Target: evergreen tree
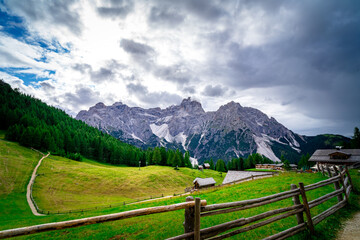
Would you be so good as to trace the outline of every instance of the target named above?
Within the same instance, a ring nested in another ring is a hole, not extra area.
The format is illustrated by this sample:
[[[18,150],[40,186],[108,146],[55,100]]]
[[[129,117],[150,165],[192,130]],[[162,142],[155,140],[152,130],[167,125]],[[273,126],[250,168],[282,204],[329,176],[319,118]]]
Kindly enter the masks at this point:
[[[218,159],[218,161],[216,163],[216,171],[222,172],[226,172],[226,168],[225,163],[222,159]]]
[[[161,160],[160,165],[165,166],[167,165],[167,153],[165,148],[163,147],[161,147],[160,150],[161,156]]]
[[[211,157],[210,162],[210,169],[215,170],[215,165],[213,160]]]
[[[190,155],[188,151],[186,151],[185,154],[184,158],[185,166],[185,167],[192,168],[192,165],[190,159]]]
[[[239,159],[239,170],[244,170],[245,169],[244,166],[244,160],[241,156]]]
[[[158,165],[160,165],[162,158],[161,160],[161,156],[160,149],[157,147],[155,147],[153,153],[152,160],[153,164]]]
[[[354,130],[354,136],[352,137],[351,144],[352,146],[350,147],[357,149],[359,149],[360,147],[360,132],[358,127],[355,127]]]

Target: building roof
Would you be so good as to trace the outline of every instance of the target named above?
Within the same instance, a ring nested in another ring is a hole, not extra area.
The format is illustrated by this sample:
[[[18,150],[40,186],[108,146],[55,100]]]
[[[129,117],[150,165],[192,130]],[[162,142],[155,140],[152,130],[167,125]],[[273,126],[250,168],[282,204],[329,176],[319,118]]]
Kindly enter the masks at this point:
[[[210,164],[208,163],[204,163],[204,166],[208,168],[210,167]]]
[[[237,182],[252,176],[262,175],[266,175],[267,174],[271,175],[274,173],[268,172],[261,172],[243,171],[230,171],[230,169],[227,173],[226,177],[224,179],[222,184],[226,184],[234,182]]]
[[[353,164],[359,162],[360,162],[360,149],[340,149],[342,150],[334,149],[318,149],[320,150],[316,150],[309,160],[311,162],[329,163],[338,164]]]
[[[195,178],[195,181],[194,179],[193,184],[195,184],[197,182],[200,188],[201,187],[202,187],[210,185],[216,184],[216,181],[211,177],[209,178]]]

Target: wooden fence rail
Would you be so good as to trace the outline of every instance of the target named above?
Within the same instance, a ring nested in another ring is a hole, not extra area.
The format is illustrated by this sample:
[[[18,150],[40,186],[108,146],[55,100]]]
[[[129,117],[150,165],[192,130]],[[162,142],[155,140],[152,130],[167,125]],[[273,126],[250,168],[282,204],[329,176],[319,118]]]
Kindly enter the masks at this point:
[[[170,238],[171,240],[180,239],[223,239],[264,226],[269,224],[295,215],[297,220],[297,225],[285,230],[281,232],[265,238],[266,240],[285,239],[296,234],[308,228],[311,232],[315,231],[314,226],[343,207],[348,203],[349,195],[353,188],[351,179],[347,168],[343,169],[335,170],[336,176],[334,176],[329,172],[330,178],[304,187],[304,183],[299,183],[299,189],[295,184],[291,184],[291,190],[255,199],[208,205],[206,201],[199,198],[194,199],[190,196],[186,198],[186,202],[166,206],[162,206],[133,210],[124,212],[80,219],[45,224],[1,231],[0,232],[0,239],[49,231],[69,228],[134,217],[185,209],[184,234]],[[201,229],[201,218],[259,207],[289,198],[292,198],[293,206],[286,206],[279,209],[272,210],[253,216],[232,220],[232,221]],[[334,185],[335,191],[326,194],[318,198],[308,202],[306,192],[326,186],[331,184]],[[323,203],[336,196],[339,202],[313,218],[311,215],[310,209]],[[306,221],[304,221],[303,212],[306,216]],[[300,200],[301,195],[302,204]]]

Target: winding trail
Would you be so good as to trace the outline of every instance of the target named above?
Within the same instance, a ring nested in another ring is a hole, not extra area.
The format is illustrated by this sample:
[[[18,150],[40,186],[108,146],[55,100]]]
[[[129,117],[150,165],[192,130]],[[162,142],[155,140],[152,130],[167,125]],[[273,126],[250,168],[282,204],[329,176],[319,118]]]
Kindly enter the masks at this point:
[[[27,191],[26,198],[27,196],[27,201],[31,210],[34,215],[39,216],[44,216],[44,214],[40,214],[37,210],[32,200],[32,187],[36,177],[37,170],[39,167],[43,159],[49,156],[50,154],[49,152],[48,154],[43,156],[39,161],[36,167],[35,167],[30,180],[27,186]]]
[[[343,230],[340,231],[337,237],[337,240],[360,240],[360,212],[359,212],[355,214],[354,217],[348,220],[344,223],[344,227]]]

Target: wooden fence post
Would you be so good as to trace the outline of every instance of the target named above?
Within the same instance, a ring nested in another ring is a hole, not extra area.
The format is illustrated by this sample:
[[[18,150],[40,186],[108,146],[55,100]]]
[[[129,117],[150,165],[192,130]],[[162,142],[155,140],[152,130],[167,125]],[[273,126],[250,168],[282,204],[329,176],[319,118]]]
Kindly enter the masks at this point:
[[[328,165],[326,166],[326,170],[328,173],[328,177],[331,178],[332,177],[332,173]]]
[[[353,186],[352,180],[349,173],[348,168],[349,167],[345,166],[345,170],[349,180],[349,182],[354,192],[355,191],[356,191],[354,188],[354,184]]]
[[[336,181],[338,182],[334,182],[334,186],[335,190],[339,190],[340,188],[340,181]],[[341,194],[337,196],[338,202],[340,202],[344,199],[343,198]]]
[[[344,175],[341,173],[340,172],[341,182],[343,187],[343,191],[347,202],[349,203],[349,197],[346,192],[346,187],[344,183]]]
[[[314,226],[313,224],[311,215],[309,205],[307,200],[305,188],[303,183],[301,181],[299,184],[300,191],[302,198],[305,211],[307,219],[307,224],[309,229],[312,235],[313,234],[315,233]]]
[[[335,175],[339,175],[339,171],[336,165],[333,166],[335,173]]]
[[[303,212],[299,212],[301,213],[297,213],[296,216],[298,225],[304,223]],[[293,201],[294,205],[301,205],[300,198],[299,200],[299,195],[297,195],[293,197]],[[297,189],[297,186],[295,184],[291,184],[291,190]]]
[[[184,233],[186,233],[193,232],[194,230],[195,219],[194,217],[195,211],[195,207],[188,207],[190,208],[185,208],[185,220],[183,224],[184,226]],[[190,202],[195,200],[194,199],[192,196],[188,196],[187,198],[186,196],[186,202]],[[193,237],[189,238],[186,239],[193,239]]]
[[[200,240],[200,223],[201,203],[201,199],[199,198],[195,198],[195,216],[194,233],[194,240]]]
[[[325,176],[324,169],[324,168],[323,164],[319,165],[321,166],[321,172],[323,176]]]

